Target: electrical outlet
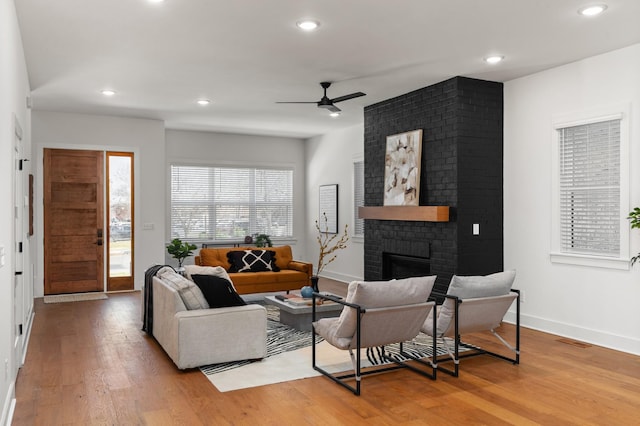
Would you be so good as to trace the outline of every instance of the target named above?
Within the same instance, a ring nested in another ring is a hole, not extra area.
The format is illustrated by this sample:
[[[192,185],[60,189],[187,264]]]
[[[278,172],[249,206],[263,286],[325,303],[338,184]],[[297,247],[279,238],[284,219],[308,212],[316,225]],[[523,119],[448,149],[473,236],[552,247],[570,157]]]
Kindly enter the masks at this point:
[[[472,229],[473,235],[479,235],[480,233],[480,231],[479,224],[473,224]]]
[[[8,380],[9,376],[9,360],[7,359],[5,359],[5,380]]]

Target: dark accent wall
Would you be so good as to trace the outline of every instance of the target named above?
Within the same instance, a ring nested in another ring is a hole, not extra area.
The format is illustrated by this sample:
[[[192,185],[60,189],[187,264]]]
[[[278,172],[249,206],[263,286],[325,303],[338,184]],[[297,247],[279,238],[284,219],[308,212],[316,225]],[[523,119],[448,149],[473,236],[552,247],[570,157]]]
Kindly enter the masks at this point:
[[[386,252],[414,256],[430,256],[431,274],[438,274],[435,290],[445,292],[453,274],[464,275],[485,274],[503,270],[503,84],[461,77],[456,77],[434,85],[366,107],[364,112],[365,124],[365,206],[383,206],[385,146],[387,136],[423,128],[420,192],[419,205],[450,205],[450,222],[444,223],[377,220],[365,220],[365,280],[382,280],[382,253]],[[471,235],[474,222],[480,224],[480,236]]]

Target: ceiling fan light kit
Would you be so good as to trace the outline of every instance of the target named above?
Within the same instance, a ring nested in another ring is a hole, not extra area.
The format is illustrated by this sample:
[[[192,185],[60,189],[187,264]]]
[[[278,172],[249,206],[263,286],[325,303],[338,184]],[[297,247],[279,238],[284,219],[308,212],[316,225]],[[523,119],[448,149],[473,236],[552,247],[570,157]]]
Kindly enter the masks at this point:
[[[301,20],[296,23],[296,26],[301,29],[305,31],[312,31],[316,29],[320,26],[320,22],[313,20]]]
[[[340,109],[333,104],[341,102],[363,96],[366,96],[366,94],[361,92],[357,92],[342,96],[331,99],[327,95],[327,89],[331,86],[332,82],[321,82],[320,84],[324,91],[323,97],[318,101],[307,101],[285,102],[275,102],[285,104],[285,103],[300,104],[316,104],[318,108],[328,109],[332,113],[340,113],[342,109]]]

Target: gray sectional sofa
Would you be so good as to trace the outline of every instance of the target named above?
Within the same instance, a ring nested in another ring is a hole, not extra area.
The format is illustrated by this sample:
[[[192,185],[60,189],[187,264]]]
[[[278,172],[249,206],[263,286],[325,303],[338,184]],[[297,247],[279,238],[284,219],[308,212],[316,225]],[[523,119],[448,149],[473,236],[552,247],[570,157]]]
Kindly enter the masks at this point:
[[[218,363],[249,359],[260,359],[266,355],[266,309],[262,306],[254,304],[220,308],[188,309],[178,291],[174,287],[158,276],[154,276],[152,281],[153,289],[152,295],[153,303],[153,335],[180,370],[184,369]]]

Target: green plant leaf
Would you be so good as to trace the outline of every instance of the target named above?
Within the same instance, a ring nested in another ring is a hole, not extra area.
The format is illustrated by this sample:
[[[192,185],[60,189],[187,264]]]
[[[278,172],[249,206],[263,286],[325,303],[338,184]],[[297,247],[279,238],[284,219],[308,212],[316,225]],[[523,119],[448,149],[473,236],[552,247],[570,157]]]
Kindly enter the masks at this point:
[[[632,228],[640,229],[640,207],[635,207],[629,214],[627,218],[630,222]],[[639,259],[640,261],[640,254],[639,252],[636,256],[632,257],[630,261],[632,267]]]

